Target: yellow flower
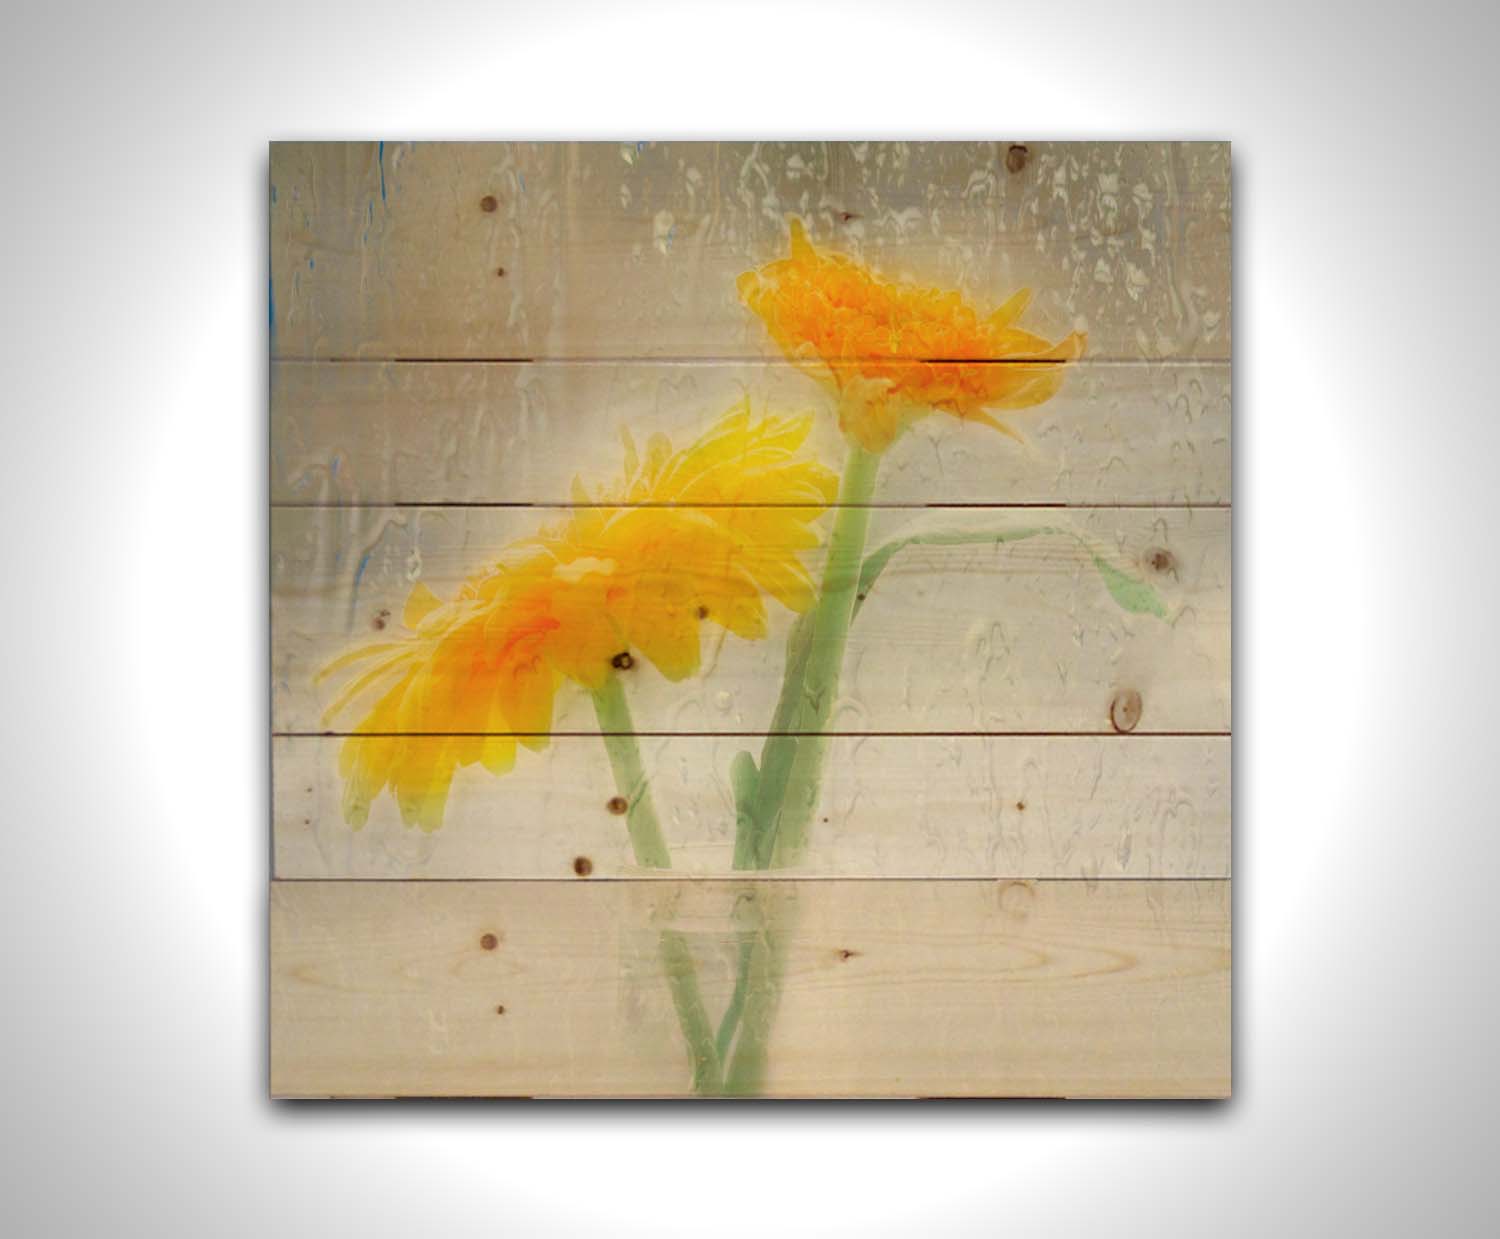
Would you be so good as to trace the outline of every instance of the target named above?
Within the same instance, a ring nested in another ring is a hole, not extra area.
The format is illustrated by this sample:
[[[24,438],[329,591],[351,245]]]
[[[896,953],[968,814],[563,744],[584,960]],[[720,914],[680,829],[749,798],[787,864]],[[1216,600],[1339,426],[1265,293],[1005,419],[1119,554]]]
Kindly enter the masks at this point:
[[[798,612],[811,606],[814,585],[799,555],[819,542],[810,525],[834,499],[838,481],[827,468],[795,456],[810,432],[811,417],[752,419],[748,399],[684,451],[674,453],[665,436],[653,436],[642,461],[626,436],[626,469],[621,487],[592,498],[574,481],[575,510],[567,520],[507,549],[495,563],[470,577],[447,603],[418,583],[401,616],[408,636],[357,648],[329,664],[318,677],[361,667],[324,715],[327,723],[372,693],[375,702],[341,749],[345,819],[363,826],[373,799],[389,786],[406,823],[431,831],[441,825],[453,773],[478,762],[496,774],[512,768],[518,743],[538,750],[546,745],[557,687],[563,678],[597,690],[633,647],[673,680],[689,676],[700,666],[700,624],[712,622],[741,637],[758,638],[768,631],[763,593]]]
[[[741,275],[736,283],[742,299],[763,321],[783,353],[833,385],[839,396],[840,428],[868,451],[884,451],[910,422],[935,410],[982,422],[1016,438],[1015,431],[990,415],[990,410],[1013,410],[1041,404],[1057,392],[1062,382],[1063,364],[1082,357],[1087,337],[1074,332],[1055,345],[1014,325],[1030,302],[1030,290],[1021,290],[986,318],[954,292],[885,280],[845,256],[819,253],[808,240],[800,220],[791,219],[791,256]]]

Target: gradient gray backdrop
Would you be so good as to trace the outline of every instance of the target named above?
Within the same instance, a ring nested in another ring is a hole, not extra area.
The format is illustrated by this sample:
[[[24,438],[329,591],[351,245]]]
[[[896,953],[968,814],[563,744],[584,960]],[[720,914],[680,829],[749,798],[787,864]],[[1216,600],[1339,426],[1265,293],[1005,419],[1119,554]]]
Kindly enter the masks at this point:
[[[1497,175],[1495,30],[1487,6],[1429,3],[1390,17],[1365,4],[1251,3],[855,4],[269,3],[14,6],[0,20],[3,488],[3,886],[3,1228],[11,1234],[292,1235],[897,1235],[1491,1233],[1499,724],[1495,640]],[[1236,1098],[1228,1105],[633,1106],[450,1104],[272,1105],[266,1098],[264,910],[267,878],[265,141],[275,137],[945,136],[1230,138],[1234,144],[1236,243]]]

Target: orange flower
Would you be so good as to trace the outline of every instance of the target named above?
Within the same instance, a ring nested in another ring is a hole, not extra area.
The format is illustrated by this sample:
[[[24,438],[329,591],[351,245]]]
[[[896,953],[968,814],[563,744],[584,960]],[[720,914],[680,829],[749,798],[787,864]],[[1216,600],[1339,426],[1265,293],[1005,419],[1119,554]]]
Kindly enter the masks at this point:
[[[1087,337],[1075,332],[1054,345],[1014,325],[1030,302],[1030,290],[1020,290],[987,318],[964,301],[960,293],[885,280],[843,255],[819,253],[808,240],[800,220],[792,218],[790,257],[740,275],[737,284],[742,299],[763,321],[784,354],[836,388],[841,429],[870,452],[884,451],[910,422],[937,409],[962,419],[980,421],[1016,438],[1015,431],[990,415],[990,410],[1013,410],[1041,404],[1055,394],[1062,383],[1064,364],[1082,357]]]
[[[819,542],[810,525],[834,498],[838,482],[828,469],[795,456],[811,429],[811,417],[752,419],[747,401],[686,449],[674,454],[665,436],[654,436],[641,462],[627,436],[624,485],[593,500],[575,481],[577,507],[568,520],[506,549],[498,562],[470,577],[446,603],[420,583],[411,591],[401,620],[410,635],[357,648],[329,664],[318,678],[362,666],[324,715],[326,723],[372,693],[375,701],[340,751],[345,817],[354,826],[364,825],[373,799],[389,786],[406,823],[431,831],[441,825],[452,777],[459,767],[480,763],[497,775],[513,767],[517,746],[545,748],[561,679],[598,690],[633,647],[673,681],[688,676],[700,666],[700,624],[710,622],[748,639],[767,635],[764,593],[799,612],[812,605],[814,585],[799,555]]]

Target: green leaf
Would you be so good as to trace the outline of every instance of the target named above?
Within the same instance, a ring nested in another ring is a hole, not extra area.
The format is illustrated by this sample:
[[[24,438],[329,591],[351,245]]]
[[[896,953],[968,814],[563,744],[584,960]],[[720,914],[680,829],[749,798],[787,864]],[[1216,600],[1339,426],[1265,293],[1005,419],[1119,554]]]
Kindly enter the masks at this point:
[[[754,757],[750,752],[742,750],[735,755],[730,764],[729,774],[734,800],[736,825],[735,842],[735,868],[747,867],[753,855],[758,832],[757,811],[757,800],[760,778]]]
[[[1046,525],[1012,530],[994,531],[933,531],[908,535],[888,542],[866,557],[862,565],[853,612],[856,616],[872,588],[892,558],[905,548],[918,545],[951,546],[998,544],[1022,540],[1043,534],[1067,532]]]
[[[1104,559],[1098,553],[1093,553],[1093,562],[1111,595],[1122,608],[1132,613],[1153,615],[1159,618],[1166,618],[1166,607],[1154,589],[1148,584],[1130,577]]]
[[[769,730],[772,734],[790,730],[801,696],[801,689],[811,649],[814,622],[813,612],[809,610],[798,616],[788,637],[786,652],[783,685]]]
[[[745,814],[753,803],[758,779],[758,772],[754,758],[750,752],[742,750],[732,758],[730,769],[730,778],[737,814]]]
[[[872,588],[893,557],[907,547],[918,545],[938,546],[997,545],[1049,534],[1071,538],[1088,554],[1111,596],[1120,607],[1128,612],[1166,618],[1167,609],[1157,592],[1148,584],[1129,575],[1113,565],[1082,536],[1068,529],[1050,526],[1029,526],[1010,530],[940,530],[911,534],[888,542],[867,556],[861,569],[854,610],[856,616]]]

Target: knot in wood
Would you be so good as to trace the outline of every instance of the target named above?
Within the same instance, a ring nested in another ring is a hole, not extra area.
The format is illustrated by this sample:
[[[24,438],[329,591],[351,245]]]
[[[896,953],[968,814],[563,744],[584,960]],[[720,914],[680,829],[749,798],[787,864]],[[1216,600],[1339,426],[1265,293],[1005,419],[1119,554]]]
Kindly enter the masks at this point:
[[[1132,732],[1138,724],[1142,715],[1143,705],[1141,694],[1133,689],[1125,689],[1116,694],[1110,705],[1110,720],[1116,732],[1125,733]]]

